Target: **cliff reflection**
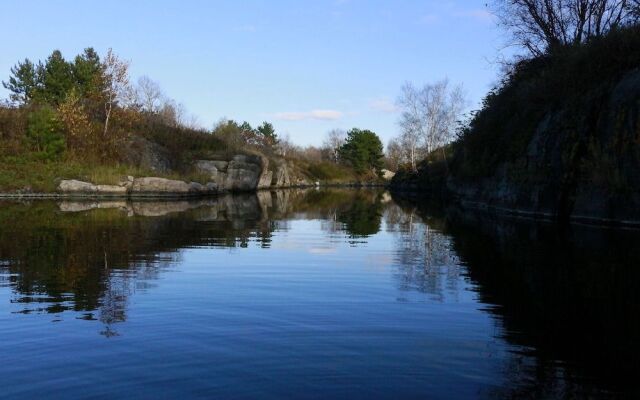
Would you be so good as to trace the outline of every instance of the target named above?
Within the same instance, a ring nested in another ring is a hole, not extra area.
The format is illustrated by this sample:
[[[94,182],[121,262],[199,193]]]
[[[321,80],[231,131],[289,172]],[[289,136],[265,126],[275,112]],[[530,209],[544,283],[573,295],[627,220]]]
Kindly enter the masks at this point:
[[[388,210],[387,226],[400,232],[397,278],[401,288],[429,293],[437,298],[458,293],[454,286],[462,277],[473,282],[479,302],[486,305],[483,310],[493,315],[497,323],[498,337],[506,339],[514,348],[504,367],[505,386],[494,390],[489,397],[512,398],[553,398],[616,397],[623,393],[637,393],[635,382],[640,368],[640,271],[637,267],[640,263],[640,232],[629,230],[612,230],[577,225],[564,230],[553,225],[463,211],[454,207],[444,208],[397,200],[403,210]]]

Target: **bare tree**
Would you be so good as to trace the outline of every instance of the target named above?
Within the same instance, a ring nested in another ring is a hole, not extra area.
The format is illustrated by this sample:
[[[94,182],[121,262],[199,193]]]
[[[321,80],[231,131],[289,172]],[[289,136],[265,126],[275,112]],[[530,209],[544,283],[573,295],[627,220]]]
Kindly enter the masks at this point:
[[[395,171],[399,169],[401,165],[406,163],[408,159],[406,152],[401,143],[398,139],[392,139],[387,143],[386,154],[386,158],[388,161],[388,169]]]
[[[284,135],[280,137],[278,144],[277,143],[278,152],[282,157],[286,157],[289,154],[294,151],[296,146],[291,141],[289,133],[285,133]]]
[[[186,111],[184,105],[173,100],[168,98],[165,98],[159,107],[157,112],[163,122],[168,125],[174,127],[185,126],[184,122]]]
[[[345,143],[347,135],[345,131],[340,129],[331,129],[327,134],[327,136],[324,142],[323,147],[327,149],[333,162],[337,163],[339,159],[339,150],[341,146]]]
[[[158,113],[162,105],[163,101],[164,95],[158,83],[146,76],[143,76],[138,79],[137,83],[136,94],[142,110],[151,113]]]
[[[524,47],[534,56],[539,56],[554,48],[565,45],[570,45],[582,43],[591,37],[603,35],[612,29],[629,24],[637,20],[633,12],[633,3],[638,4],[638,0],[494,0],[494,10],[499,19],[500,24],[512,34],[513,44]]]
[[[423,129],[421,119],[421,114],[418,90],[410,83],[408,82],[403,85],[401,94],[397,102],[402,111],[401,117],[399,123],[401,130],[400,142],[406,150],[408,154],[409,161],[413,170],[416,170],[416,159],[417,161],[420,142],[423,135]]]
[[[387,145],[385,158],[386,166],[389,170],[393,171],[397,171],[400,165],[406,161],[405,150],[402,145],[398,139],[391,139]]]
[[[628,8],[632,22],[637,23],[640,21],[640,0],[630,0]]]
[[[103,131],[105,139],[107,137],[110,119],[114,108],[119,105],[127,105],[133,97],[133,92],[130,85],[128,73],[129,63],[119,58],[110,48],[107,53],[102,65],[103,69],[104,93],[105,103],[104,102],[105,114],[104,129]]]
[[[406,83],[402,88],[402,92],[397,102],[402,112],[399,124],[402,131],[400,138],[401,145],[406,149],[411,166],[415,170],[418,157],[428,154],[452,141],[455,137],[456,123],[467,103],[461,86],[451,87],[447,79],[418,88],[411,83]]]

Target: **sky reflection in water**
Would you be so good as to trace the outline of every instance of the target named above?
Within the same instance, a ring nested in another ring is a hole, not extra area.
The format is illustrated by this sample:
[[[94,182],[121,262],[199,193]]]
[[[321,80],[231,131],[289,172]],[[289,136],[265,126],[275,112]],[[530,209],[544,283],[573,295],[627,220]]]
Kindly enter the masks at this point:
[[[374,398],[409,397],[454,398],[615,396],[632,393],[638,365],[638,285],[636,232],[577,227],[565,233],[549,226],[427,207],[391,199],[387,193],[361,190],[267,192],[195,202],[3,203],[0,214],[0,351],[4,360],[0,367],[4,390],[0,397],[38,397],[50,392],[56,397],[147,397]]]

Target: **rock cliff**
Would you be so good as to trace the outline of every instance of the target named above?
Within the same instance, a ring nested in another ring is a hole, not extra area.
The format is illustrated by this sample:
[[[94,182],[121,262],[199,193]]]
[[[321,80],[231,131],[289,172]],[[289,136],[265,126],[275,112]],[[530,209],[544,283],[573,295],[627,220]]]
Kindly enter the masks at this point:
[[[270,161],[267,157],[260,155],[234,155],[230,161],[210,159],[211,160],[199,160],[195,162],[194,167],[200,172],[209,175],[210,180],[216,183],[221,190],[234,192],[241,191],[251,191],[259,189],[276,188],[282,188],[294,186],[303,186],[308,183],[300,178],[293,182],[291,176],[291,168],[285,160],[281,159],[276,159],[270,166]]]
[[[584,103],[590,105],[579,108],[579,116],[573,105],[547,110],[527,142],[526,151],[514,159],[500,163],[492,175],[475,180],[461,179],[453,174],[447,180],[447,189],[465,203],[472,206],[492,207],[506,211],[545,216],[555,219],[600,222],[640,222],[640,69],[629,73],[609,89],[601,87],[583,94]]]
[[[197,171],[208,176],[209,182],[205,184],[168,179],[157,177],[144,177],[136,178],[129,176],[117,185],[96,185],[92,183],[75,180],[62,180],[58,186],[58,193],[64,196],[87,197],[178,197],[201,196],[227,192],[252,192],[260,189],[281,188],[307,185],[306,181],[300,177],[292,183],[290,172],[290,168],[285,160],[276,159],[273,166],[269,168],[269,159],[261,155],[244,155],[240,154],[232,157],[230,161],[213,159],[196,161],[193,166]],[[154,156],[146,156],[147,159],[158,159]]]

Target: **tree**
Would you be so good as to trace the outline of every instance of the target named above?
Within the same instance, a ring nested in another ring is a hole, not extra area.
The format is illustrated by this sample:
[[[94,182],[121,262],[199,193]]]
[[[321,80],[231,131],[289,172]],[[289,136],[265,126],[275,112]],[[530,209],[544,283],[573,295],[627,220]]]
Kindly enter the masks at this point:
[[[637,23],[640,19],[640,0],[630,0],[628,8],[632,21],[636,22]]]
[[[77,92],[77,95],[83,98],[95,98],[100,97],[103,90],[102,73],[102,66],[99,55],[92,47],[84,49],[83,54],[76,56],[73,65],[71,66]]]
[[[137,100],[143,111],[150,113],[158,113],[163,105],[162,102],[164,96],[158,83],[146,76],[143,76],[138,79],[136,91]]]
[[[34,149],[44,160],[52,160],[56,158],[64,151],[65,143],[61,125],[54,110],[48,106],[44,106],[30,113],[28,118],[27,133],[27,138]]]
[[[59,105],[65,100],[67,95],[75,85],[75,78],[74,80],[72,65],[66,61],[59,50],[54,50],[43,65],[41,63],[38,67],[39,72],[43,85],[42,98],[46,103],[54,105]]]
[[[345,142],[346,138],[346,131],[339,129],[331,129],[327,134],[327,136],[322,147],[326,148],[330,155],[332,161],[336,163],[339,161],[339,150]]]
[[[245,143],[244,141],[243,130],[237,122],[229,119],[223,118],[216,125],[213,130],[212,134],[216,136],[226,144],[228,152],[232,152],[242,147]]]
[[[81,97],[77,94],[76,90],[72,90],[63,103],[59,105],[57,109],[60,121],[64,127],[66,135],[66,141],[69,148],[77,152],[77,154],[86,155],[90,154],[90,150],[95,150],[94,145],[95,145],[90,122],[81,100]]]
[[[29,59],[25,59],[24,62],[20,62],[10,69],[12,75],[7,82],[3,82],[3,87],[11,92],[9,96],[11,101],[21,104],[28,104],[34,97],[39,84],[35,66]]]
[[[104,106],[105,114],[103,134],[107,138],[110,119],[114,108],[120,103],[126,103],[131,97],[132,93],[129,80],[128,71],[129,63],[120,59],[110,48],[108,51],[102,66],[104,86]]]
[[[340,148],[339,152],[340,158],[350,163],[355,170],[360,173],[371,170],[380,175],[383,164],[383,146],[378,136],[373,132],[369,130],[361,130],[357,128],[353,128],[347,133],[347,137],[345,143]]]
[[[278,141],[277,148],[278,153],[283,157],[285,157],[289,154],[293,152],[295,150],[295,146],[292,142],[288,133],[284,133],[286,134]]]
[[[399,123],[401,130],[400,142],[407,152],[411,166],[415,171],[416,167],[420,143],[423,138],[424,132],[422,125],[420,104],[418,91],[412,84],[406,83],[402,88],[401,95],[397,102],[399,107],[403,110],[401,116]]]
[[[405,152],[401,143],[398,139],[391,139],[387,145],[386,151],[385,162],[387,169],[393,171],[397,171],[399,167],[405,160]]]
[[[633,12],[633,6],[638,0],[494,0],[494,6],[495,12],[501,25],[511,33],[513,44],[523,47],[533,56],[540,56],[561,46],[580,44],[592,37],[602,35],[613,29],[638,21]]]
[[[185,109],[183,105],[178,103],[173,99],[165,98],[162,103],[157,113],[163,123],[169,126],[178,127],[182,125],[185,113]]]
[[[12,92],[9,98],[15,102],[24,105],[35,101],[56,107],[66,100],[68,94],[73,90],[86,101],[98,103],[102,95],[102,67],[99,57],[93,48],[86,48],[82,55],[77,55],[73,63],[66,61],[59,50],[55,50],[44,62],[40,61],[36,65],[26,58],[24,62],[18,64],[11,69],[12,75],[8,82],[3,82],[4,87]]]
[[[271,147],[278,143],[278,138],[274,127],[271,123],[264,121],[262,125],[255,129],[261,137],[262,146]]]
[[[455,132],[456,124],[466,104],[466,100],[461,86],[451,87],[447,79],[435,83],[424,85],[421,89],[408,82],[402,88],[402,92],[397,102],[402,112],[399,123],[402,133],[399,141],[407,151],[411,166],[415,171],[418,156],[426,155],[438,148],[443,146],[455,139]]]

